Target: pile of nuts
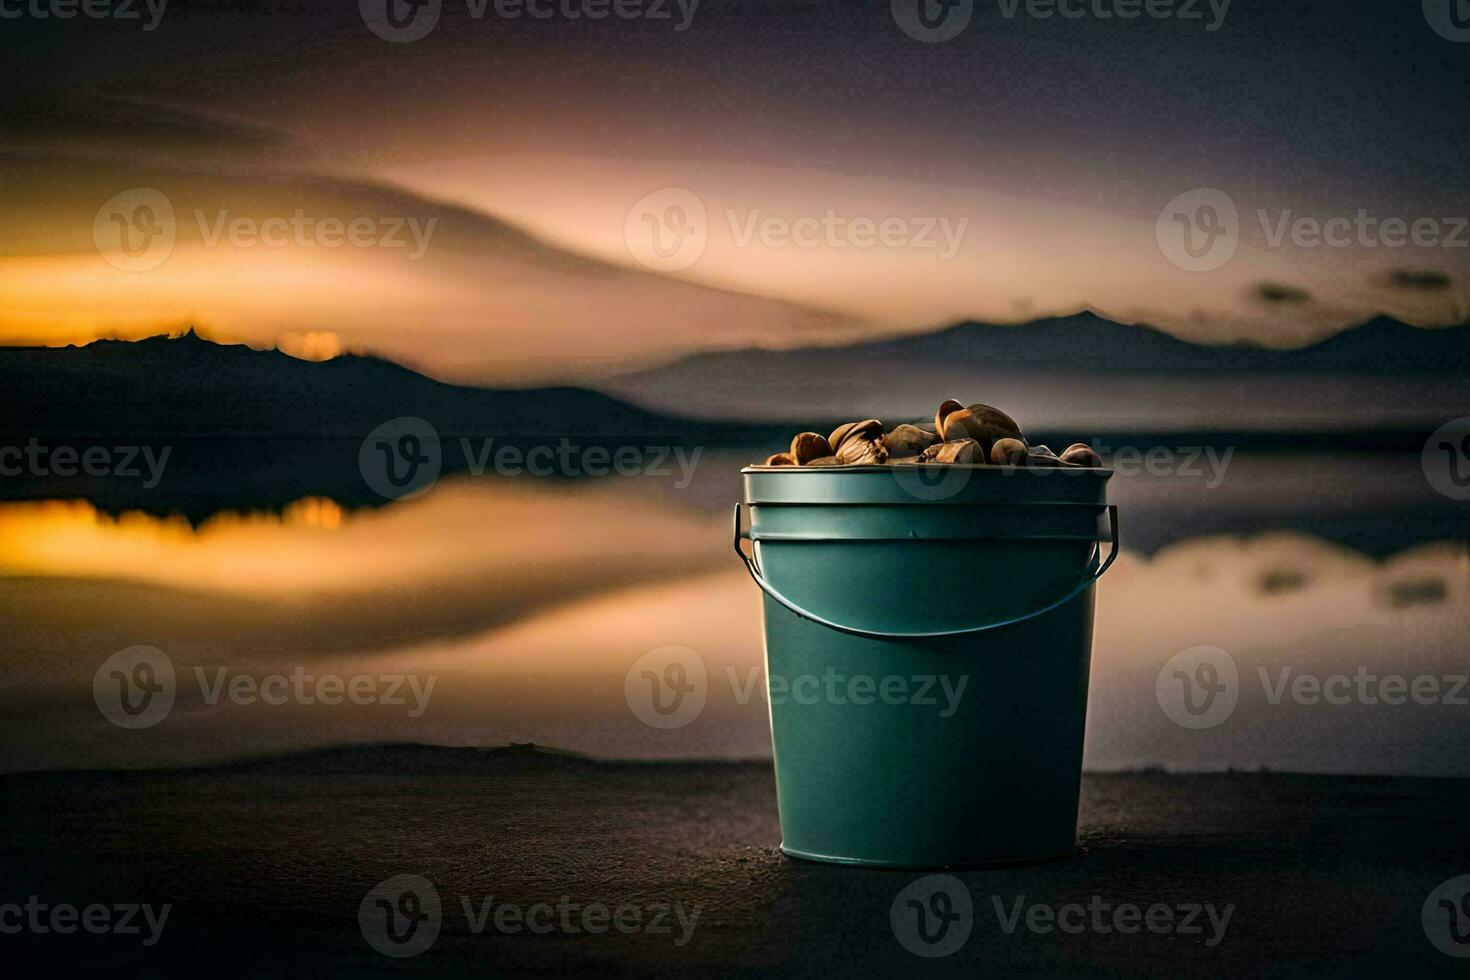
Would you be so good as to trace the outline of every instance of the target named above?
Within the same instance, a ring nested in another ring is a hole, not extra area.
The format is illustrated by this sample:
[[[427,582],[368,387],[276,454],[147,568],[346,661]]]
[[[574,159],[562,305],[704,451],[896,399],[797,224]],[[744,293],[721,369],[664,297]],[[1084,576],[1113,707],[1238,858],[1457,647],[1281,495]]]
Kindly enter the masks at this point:
[[[839,425],[828,437],[811,431],[797,434],[787,452],[774,454],[765,461],[766,466],[827,466],[889,464],[956,463],[1040,467],[1102,467],[1101,457],[1087,444],[1075,442],[1059,455],[1044,445],[1030,446],[1013,418],[998,409],[978,403],[967,406],[949,398],[940,405],[932,423],[926,421],[898,425],[887,433],[879,420],[871,419]]]

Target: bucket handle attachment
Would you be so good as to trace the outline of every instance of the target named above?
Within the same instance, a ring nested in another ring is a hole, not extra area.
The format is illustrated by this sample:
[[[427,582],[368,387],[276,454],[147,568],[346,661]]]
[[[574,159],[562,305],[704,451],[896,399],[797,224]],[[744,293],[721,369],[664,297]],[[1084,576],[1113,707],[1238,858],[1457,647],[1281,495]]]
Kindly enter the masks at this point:
[[[736,503],[734,510],[733,546],[754,581],[766,595],[801,618],[841,633],[869,639],[894,640],[936,639],[977,634],[1025,622],[1042,616],[1070,602],[1092,586],[1114,562],[1119,552],[1118,518],[1116,505],[1107,505],[1110,550],[1106,559],[1099,564],[1100,546],[1095,543],[1088,563],[1096,566],[1074,587],[1059,598],[1040,608],[1022,615],[977,626],[930,632],[888,632],[868,630],[832,622],[800,606],[777,590],[764,576],[754,555],[754,541],[750,555],[741,547],[741,541],[749,537],[741,526],[742,504]]]

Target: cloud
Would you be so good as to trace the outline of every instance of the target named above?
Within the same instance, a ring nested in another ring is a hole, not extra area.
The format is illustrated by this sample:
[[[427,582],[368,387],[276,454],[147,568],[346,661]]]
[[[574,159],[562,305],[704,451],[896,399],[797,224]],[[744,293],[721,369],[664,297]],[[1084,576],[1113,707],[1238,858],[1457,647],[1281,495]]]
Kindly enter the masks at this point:
[[[310,361],[325,361],[336,357],[343,353],[344,345],[339,335],[335,331],[308,330],[304,331],[287,331],[277,339],[276,348],[294,357]]]
[[[1307,303],[1312,299],[1311,294],[1304,289],[1290,285],[1268,281],[1263,281],[1256,284],[1253,288],[1253,294],[1257,300],[1272,305],[1295,305]]]
[[[1452,277],[1435,270],[1401,269],[1389,270],[1382,283],[1389,289],[1416,292],[1444,292],[1452,286]]]
[[[437,378],[461,383],[527,385],[590,381],[709,349],[851,341],[873,331],[861,318],[786,300],[688,281],[587,256],[548,243],[499,218],[370,180],[304,175],[263,176],[209,168],[130,162],[124,153],[118,159],[81,155],[12,160],[0,188],[7,229],[0,250],[10,275],[0,276],[0,344],[81,343],[102,335],[134,339],[193,322],[211,337],[297,352],[305,335],[335,336],[342,349],[371,352]],[[161,233],[144,237],[104,213],[118,195],[132,190],[153,195]],[[155,266],[132,272],[116,261],[128,244],[159,241]]]
[[[140,96],[107,94],[57,97],[19,96],[0,108],[0,131],[8,152],[112,161],[173,161],[180,164],[228,169],[234,172],[277,172],[283,165],[311,163],[317,150],[309,140],[287,128],[221,111],[207,111]]]

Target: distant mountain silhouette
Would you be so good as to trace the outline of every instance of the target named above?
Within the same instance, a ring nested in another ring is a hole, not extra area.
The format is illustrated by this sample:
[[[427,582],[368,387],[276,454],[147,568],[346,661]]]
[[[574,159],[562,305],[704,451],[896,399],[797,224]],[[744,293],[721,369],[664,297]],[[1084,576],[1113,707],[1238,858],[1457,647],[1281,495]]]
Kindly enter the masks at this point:
[[[942,397],[981,401],[1004,408],[1030,433],[1052,434],[1069,442],[1084,435],[1202,432],[1224,433],[1313,431],[1319,435],[1392,428],[1427,431],[1470,410],[1470,325],[1422,330],[1381,317],[1316,344],[1298,349],[1270,349],[1247,344],[1201,347],[1145,325],[1120,324],[1091,312],[1015,325],[967,322],[934,332],[840,346],[781,350],[747,349],[699,354],[658,368],[620,375],[598,384],[600,390],[652,410],[744,419],[838,421],[870,415],[888,422],[929,418]]]
[[[159,337],[130,342],[104,340],[70,348],[0,348],[0,430],[28,435],[133,433],[149,436],[252,436],[360,439],[382,422],[404,415],[427,418],[445,438],[463,434],[496,435],[508,442],[518,437],[592,439],[631,435],[690,436],[691,424],[632,406],[604,394],[578,388],[494,389],[463,387],[439,382],[377,357],[347,355],[323,362],[304,361],[277,351],[211,342],[190,331],[179,338]]]
[[[847,362],[868,359],[887,364],[968,362],[993,371],[1062,373],[1261,372],[1470,372],[1470,326],[1422,330],[1382,316],[1305,348],[1271,349],[1249,344],[1206,346],[1193,344],[1149,326],[1118,323],[1090,311],[1016,325],[1000,325],[969,321],[933,332],[837,347],[811,347],[780,351],[750,349],[694,355],[672,365],[624,376],[644,380],[675,375],[734,378],[759,378],[771,364],[796,362],[813,369],[838,356]]]
[[[548,451],[655,447],[642,458],[665,474],[677,473],[675,453],[729,445],[758,446],[790,439],[780,428],[677,417],[635,407],[609,395],[578,388],[498,389],[463,387],[439,382],[381,358],[349,355],[322,362],[303,361],[280,352],[211,342],[190,331],[179,338],[158,337],[135,342],[101,341],[70,348],[0,348],[0,449],[52,448],[134,447],[134,456],[120,449],[118,478],[89,476],[74,464],[64,476],[56,466],[13,465],[0,483],[0,500],[85,499],[111,514],[133,509],[201,521],[223,510],[278,511],[305,497],[325,496],[345,506],[380,506],[388,500],[368,480],[359,455],[367,437],[382,424],[406,416],[427,420],[439,437],[442,461],[438,476],[492,472],[490,449],[547,447]],[[137,446],[169,455],[159,483],[149,482]],[[552,475],[573,478],[581,471],[561,467]]]

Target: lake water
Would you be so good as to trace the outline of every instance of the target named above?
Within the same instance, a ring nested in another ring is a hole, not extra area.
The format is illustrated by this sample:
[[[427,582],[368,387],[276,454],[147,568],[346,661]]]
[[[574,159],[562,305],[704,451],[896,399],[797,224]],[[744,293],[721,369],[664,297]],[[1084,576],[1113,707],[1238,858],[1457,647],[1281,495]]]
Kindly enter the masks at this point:
[[[150,498],[149,510],[106,511],[76,496],[0,502],[0,607],[5,665],[0,687],[0,770],[183,764],[344,742],[410,740],[459,745],[532,741],[605,756],[651,758],[769,757],[758,593],[730,551],[730,507],[740,496],[738,469],[768,449],[705,450],[688,473],[573,479],[449,474],[417,498],[371,506],[323,495],[199,515],[198,499]],[[1259,768],[1413,774],[1470,774],[1470,691],[1462,683],[1470,668],[1470,506],[1439,494],[1425,476],[1418,451],[1396,448],[1297,450],[1182,445],[1119,467],[1109,492],[1121,511],[1123,555],[1099,586],[1086,765],[1103,770],[1155,765],[1184,769]],[[640,656],[670,644],[691,649],[706,668],[707,704],[679,728],[651,728],[630,706],[624,685]],[[176,677],[172,709],[157,723],[126,730],[109,720],[93,684],[112,685],[106,658],[138,644],[162,650]],[[1218,647],[1236,673],[1230,713],[1201,728],[1179,723],[1164,709],[1181,650]]]

